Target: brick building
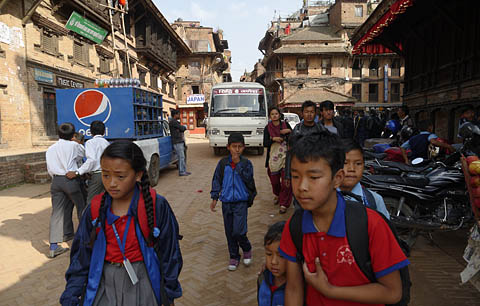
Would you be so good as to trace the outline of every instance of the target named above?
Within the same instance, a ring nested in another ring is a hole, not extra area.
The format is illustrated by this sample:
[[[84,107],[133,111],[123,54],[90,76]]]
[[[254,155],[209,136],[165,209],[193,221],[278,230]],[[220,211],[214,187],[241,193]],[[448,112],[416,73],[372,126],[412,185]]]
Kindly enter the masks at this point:
[[[451,1],[441,0],[435,1],[383,0],[368,19],[354,34],[352,38],[355,53],[374,54],[379,50],[390,48],[405,60],[405,89],[403,95],[404,100],[416,120],[429,119],[434,123],[436,134],[451,141],[455,141],[458,130],[458,123],[461,113],[466,106],[473,106],[479,113],[480,89],[480,51],[478,47],[480,40],[480,25],[478,16],[480,12],[480,2],[465,0]]]
[[[360,54],[352,55],[349,39],[352,32],[366,20],[370,2],[366,0],[338,0],[333,3],[329,1],[317,1],[305,6],[290,18],[290,24],[300,25],[287,31],[279,27],[272,26],[259,44],[259,49],[265,56],[263,60],[266,71],[263,81],[272,98],[271,103],[290,111],[298,112],[302,102],[306,100],[317,102],[332,100],[337,107],[354,106],[360,108],[370,107],[376,108],[397,106],[401,104],[403,65],[402,59],[391,52],[373,55]],[[293,23],[293,16],[297,16],[297,22]]]
[[[223,34],[222,30],[214,31],[214,28],[201,26],[200,22],[196,21],[185,21],[178,19],[172,25],[173,28],[192,50],[192,54],[178,57],[178,64],[179,68],[176,74],[176,80],[178,103],[178,107],[181,113],[181,123],[186,125],[191,134],[205,134],[204,119],[206,115],[204,112],[204,103],[209,101],[212,86],[219,83],[232,81],[230,73],[231,53],[228,49],[228,41],[223,39]]]
[[[95,79],[109,79],[113,77],[139,78],[144,88],[163,93],[165,103],[171,108],[175,108],[175,72],[177,68],[177,56],[183,56],[191,53],[189,48],[172,28],[151,0],[142,0],[130,1],[130,10],[125,17],[125,38],[122,31],[120,13],[113,17],[115,45],[123,50],[113,50],[110,18],[107,9],[101,5],[107,4],[107,0],[98,1],[90,0],[53,0],[49,1],[28,0],[24,1],[0,1],[0,56],[5,59],[6,65],[0,68],[0,89],[4,92],[0,97],[0,120],[1,146],[11,148],[28,148],[34,146],[46,146],[57,139],[56,104],[55,88],[81,88],[94,87]],[[108,33],[103,42],[97,43],[66,28],[66,23],[74,11],[96,24]]]

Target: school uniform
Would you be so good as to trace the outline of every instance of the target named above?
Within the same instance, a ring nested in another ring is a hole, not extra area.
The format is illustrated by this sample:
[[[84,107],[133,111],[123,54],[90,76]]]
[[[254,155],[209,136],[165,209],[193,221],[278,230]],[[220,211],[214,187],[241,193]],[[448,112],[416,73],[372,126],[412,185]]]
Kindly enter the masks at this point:
[[[111,197],[107,195],[105,201],[105,209],[92,223],[92,213],[90,204],[86,209],[80,224],[72,246],[70,265],[66,273],[67,286],[60,299],[62,305],[78,305],[81,298],[84,305],[161,305],[161,272],[165,283],[165,292],[170,304],[182,295],[182,289],[178,280],[183,263],[178,241],[179,234],[178,223],[168,202],[161,195],[156,195],[154,208],[155,220],[155,225],[158,229],[163,258],[159,259],[152,246],[148,245],[145,238],[149,232],[147,216],[143,196],[137,185],[130,206],[125,216],[116,216],[111,209]],[[131,262],[139,281],[136,285],[133,285],[123,264],[124,256]],[[92,249],[90,245],[90,235],[95,226],[97,236]],[[96,195],[92,201],[97,208],[102,195]],[[115,229],[121,241],[117,240]],[[139,223],[135,222],[136,215]]]
[[[74,229],[72,219],[73,207],[75,206],[77,210],[77,214],[79,221],[85,206],[85,198],[80,177],[71,180],[66,177],[66,174],[71,171],[77,171],[78,167],[77,163],[82,160],[84,154],[84,150],[83,146],[73,141],[60,139],[47,149],[46,156],[47,168],[48,172],[52,178],[51,189],[52,211],[50,222],[50,243],[56,243],[63,242],[66,237],[73,235]]]
[[[267,268],[263,273],[263,279],[258,289],[257,296],[257,301],[259,306],[281,306],[285,305],[285,289],[286,285],[285,283],[279,287],[274,286],[274,277],[270,271]]]
[[[412,137],[401,146],[403,149],[412,151],[411,158],[412,160],[419,157],[426,159],[428,159],[428,147],[431,140],[439,138],[434,134],[427,131],[422,131],[417,135]]]
[[[247,225],[249,192],[242,180],[250,181],[253,180],[253,167],[251,162],[247,159],[243,159],[237,164],[234,163],[229,155],[229,162],[225,167],[222,182],[220,172],[221,170],[220,161],[216,168],[212,182],[211,199],[222,201],[222,210],[225,232],[229,249],[230,259],[240,260],[239,247],[245,252],[251,251],[252,247],[247,237],[247,233],[248,229]]]
[[[356,263],[346,237],[345,210],[346,203],[341,194],[337,192],[338,202],[328,233],[318,232],[313,222],[313,217],[311,211],[304,211],[302,222],[303,242],[303,255],[310,271],[315,271],[315,258],[319,257],[322,268],[331,284],[335,286],[356,286],[370,284],[369,280],[361,271]],[[371,256],[372,268],[377,279],[396,271],[409,264],[408,260],[398,244],[395,237],[382,217],[372,210],[367,208],[369,244],[369,251]],[[306,305],[343,306],[365,305],[360,303],[330,299],[324,296],[309,285],[306,287]],[[292,262],[296,262],[297,251],[293,242],[289,228],[290,218],[285,225],[279,249],[282,256]]]
[[[90,174],[90,178],[88,182],[87,195],[87,204],[89,204],[94,196],[103,192],[104,191],[104,187],[102,182],[101,173],[100,159],[105,149],[109,146],[109,142],[100,135],[95,135],[92,139],[88,140],[85,144],[85,149],[86,161],[78,170],[79,175]]]
[[[390,219],[390,216],[382,196],[375,192],[369,189],[369,192],[373,195],[374,201],[375,199],[376,210],[381,213],[388,219]],[[359,183],[357,183],[354,187],[351,192],[356,195],[362,197],[363,203],[366,207],[373,208],[371,207],[373,203],[369,203],[367,198],[365,194],[364,187]],[[350,200],[353,201],[357,201],[355,198],[351,198],[347,197],[349,201]]]

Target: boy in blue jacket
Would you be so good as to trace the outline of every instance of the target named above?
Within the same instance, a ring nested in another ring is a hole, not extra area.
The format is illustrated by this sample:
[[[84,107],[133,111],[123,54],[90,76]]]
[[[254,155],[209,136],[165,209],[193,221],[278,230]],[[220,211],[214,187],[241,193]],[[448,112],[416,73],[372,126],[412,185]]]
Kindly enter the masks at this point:
[[[222,211],[230,258],[228,269],[230,271],[236,271],[240,261],[239,247],[242,248],[244,265],[249,266],[252,261],[252,247],[247,237],[247,213],[251,197],[248,186],[252,184],[254,189],[253,167],[251,162],[242,156],[245,147],[245,143],[243,135],[239,133],[233,133],[229,136],[227,147],[230,154],[219,162],[217,166],[213,177],[211,194],[212,202],[210,206],[211,211],[215,212],[218,199],[222,202]]]
[[[285,225],[285,221],[280,221],[270,226],[264,238],[264,242],[266,259],[264,272],[259,277],[257,283],[257,300],[259,306],[269,306],[273,305],[278,306],[283,306],[284,304],[286,280],[286,272],[287,260],[280,255],[279,248],[283,230]]]

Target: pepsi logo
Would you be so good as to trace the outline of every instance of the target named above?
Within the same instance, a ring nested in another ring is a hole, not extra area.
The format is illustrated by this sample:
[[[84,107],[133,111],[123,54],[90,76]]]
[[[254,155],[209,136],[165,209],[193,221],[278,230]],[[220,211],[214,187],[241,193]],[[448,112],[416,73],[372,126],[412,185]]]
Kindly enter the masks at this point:
[[[98,120],[106,123],[110,117],[111,111],[111,103],[108,97],[103,93],[97,90],[87,90],[80,93],[76,98],[74,104],[74,111],[75,115],[80,122],[86,126],[90,126],[91,122]]]

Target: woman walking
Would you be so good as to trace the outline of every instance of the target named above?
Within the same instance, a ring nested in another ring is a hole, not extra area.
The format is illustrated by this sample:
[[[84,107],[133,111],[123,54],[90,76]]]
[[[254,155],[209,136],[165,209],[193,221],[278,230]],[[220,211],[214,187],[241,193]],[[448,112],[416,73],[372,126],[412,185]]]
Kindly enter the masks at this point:
[[[285,213],[290,205],[292,200],[292,191],[290,181],[285,179],[285,164],[287,149],[288,137],[292,130],[289,124],[282,120],[280,110],[276,107],[274,107],[269,110],[270,121],[264,130],[264,145],[267,149],[266,164],[265,164],[272,186],[274,197],[274,204],[280,204],[279,213],[281,214]]]

